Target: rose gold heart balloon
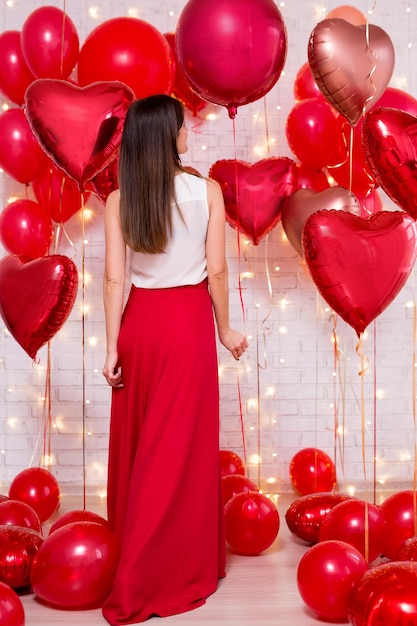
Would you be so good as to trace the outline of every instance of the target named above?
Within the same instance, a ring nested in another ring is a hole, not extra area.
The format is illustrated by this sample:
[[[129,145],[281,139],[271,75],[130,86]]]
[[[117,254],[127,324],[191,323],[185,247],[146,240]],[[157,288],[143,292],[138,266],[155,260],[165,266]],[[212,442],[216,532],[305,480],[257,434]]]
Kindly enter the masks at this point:
[[[394,49],[391,39],[383,29],[374,25],[362,25],[356,26],[339,17],[320,21],[311,33],[308,48],[308,59],[313,76],[321,92],[331,105],[345,117],[351,125],[355,126],[366,111],[375,104],[388,85],[394,68]]]
[[[78,182],[80,191],[84,191],[86,184],[108,165],[115,156],[120,144],[124,121],[127,111],[134,98],[134,93],[130,88],[118,81],[94,83],[82,88],[66,81],[49,79],[38,79],[31,84],[25,95],[26,106],[25,111],[30,125],[41,146],[57,165],[69,176]]]
[[[417,117],[403,111],[392,108],[378,107],[365,115],[362,130],[362,138],[364,150],[373,175],[383,190],[394,202],[415,219],[417,219]]]
[[[281,220],[284,231],[291,245],[300,256],[303,256],[302,245],[302,229],[307,218],[314,213],[320,210],[342,210],[360,216],[361,212],[359,203],[357,199],[349,190],[339,186],[334,186],[319,192],[309,189],[299,189],[285,199],[283,202],[281,210]]]
[[[31,358],[35,358],[38,350],[52,338],[62,326],[70,314],[77,294],[78,280],[77,268],[71,259],[62,255],[51,255],[30,261],[18,256],[12,256],[4,257],[0,262],[0,314],[7,328],[15,339]]]
[[[336,313],[356,330],[358,336],[392,301],[403,287],[413,267],[417,253],[417,226],[415,221],[405,213],[398,211],[382,211],[364,219],[345,211],[319,211],[308,217],[303,228],[302,241],[304,257],[313,281],[324,299]]]
[[[295,191],[297,179],[297,168],[295,162],[286,157],[276,157],[262,160],[252,165],[242,161],[234,160],[224,160],[216,162],[211,168],[209,175],[221,185],[225,200],[226,216],[228,223],[233,227],[247,235],[255,245],[276,226],[281,216],[281,207],[283,199]]]

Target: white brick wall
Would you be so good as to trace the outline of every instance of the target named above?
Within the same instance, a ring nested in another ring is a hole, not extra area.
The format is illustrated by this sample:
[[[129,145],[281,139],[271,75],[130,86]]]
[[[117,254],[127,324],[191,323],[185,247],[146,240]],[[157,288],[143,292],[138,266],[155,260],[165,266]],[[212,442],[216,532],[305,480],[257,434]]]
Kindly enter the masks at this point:
[[[365,456],[367,485],[384,480],[384,488],[412,485],[416,431],[413,415],[413,312],[405,303],[414,301],[413,275],[392,305],[371,325],[363,348],[370,364],[364,382],[366,447],[362,449],[360,358],[355,351],[356,333],[340,319],[337,323],[340,356],[335,377],[335,358],[332,340],[333,320],[290,244],[283,239],[280,223],[258,246],[247,245],[242,236],[240,254],[234,229],[227,227],[227,248],[230,267],[231,312],[234,325],[242,330],[244,316],[251,345],[246,356],[236,365],[220,345],[219,350],[221,382],[221,445],[243,455],[242,431],[237,384],[239,376],[249,476],[257,479],[258,469],[253,455],[261,454],[261,478],[275,478],[274,490],[291,490],[288,470],[291,458],[300,448],[314,446],[323,448],[336,460],[341,489],[349,485],[363,486],[365,479],[363,460]],[[105,347],[101,286],[103,263],[103,208],[97,200],[88,201],[95,215],[85,228],[85,270],[90,278],[85,287],[85,346],[82,350],[81,292],[68,321],[51,342],[51,446],[54,472],[64,492],[82,493],[83,486],[83,465],[85,457],[88,492],[95,493],[105,488],[109,401],[111,395],[101,375]],[[48,349],[39,351],[39,362],[34,364],[0,323],[0,492],[5,492],[14,475],[31,464],[37,464],[43,448],[43,429],[46,417],[44,395]],[[253,163],[259,160],[253,148],[265,140],[264,103],[260,101],[239,108],[234,127],[224,108],[209,106],[218,114],[216,121],[190,120],[190,149],[184,161],[206,174],[216,160],[238,158]],[[307,42],[314,25],[339,3],[325,0],[320,8],[309,0],[289,0],[279,4],[287,27],[289,46],[284,73],[266,98],[269,136],[277,140],[271,156],[292,156],[285,139],[285,119],[294,104],[293,87],[296,72],[307,59]],[[369,21],[384,28],[392,39],[396,53],[396,63],[392,84],[417,97],[417,15],[414,0],[379,0]],[[65,8],[77,27],[81,43],[97,24],[112,17],[125,15],[135,2],[97,2],[98,20],[89,15],[90,4],[82,0],[70,0]],[[155,25],[162,33],[174,31],[184,0],[142,0],[136,4],[139,17]],[[18,0],[3,7],[0,19],[2,31],[21,28],[28,14],[43,3],[27,0]],[[78,214],[68,221],[57,252],[71,256],[80,269],[82,250],[80,218]],[[3,174],[0,179],[0,192],[4,207],[10,195],[25,197],[25,187]],[[255,277],[242,280],[243,311],[238,290],[238,273],[251,270]],[[373,3],[369,0],[356,0],[355,6],[365,13]],[[373,475],[374,434],[378,469]],[[341,435],[334,436],[336,412]],[[49,2],[62,8],[62,1]],[[392,208],[384,196],[385,205]]]

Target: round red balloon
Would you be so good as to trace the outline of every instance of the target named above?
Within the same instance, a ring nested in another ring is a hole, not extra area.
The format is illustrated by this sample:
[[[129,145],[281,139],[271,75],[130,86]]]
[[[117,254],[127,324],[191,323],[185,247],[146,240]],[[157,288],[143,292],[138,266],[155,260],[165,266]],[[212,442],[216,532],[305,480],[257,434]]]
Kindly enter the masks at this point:
[[[137,99],[160,93],[171,94],[174,82],[174,74],[175,68],[170,47],[166,39],[154,26],[140,19],[125,17],[116,17],[108,20],[99,25],[89,34],[80,50],[78,65],[78,81],[80,86],[85,86],[98,81],[119,81],[131,88]]]
[[[7,585],[7,584],[0,582],[0,623],[9,626],[25,626],[25,614],[22,602],[16,592]]]
[[[45,6],[35,9],[26,19],[22,28],[21,39],[23,54],[27,64],[34,75],[39,78],[48,78],[67,79],[74,69],[78,59],[79,49],[79,38],[74,23],[67,14],[57,7],[51,6]]]
[[[333,540],[345,541],[358,549],[367,561],[371,562],[382,554],[387,534],[386,521],[378,506],[358,499],[350,499],[339,503],[330,510],[323,521],[320,531],[320,541]]]
[[[396,556],[394,560],[397,561],[417,561],[417,534],[405,540],[405,541],[400,547]]]
[[[73,510],[64,514],[57,519],[50,527],[49,534],[68,524],[81,521],[98,523],[108,527],[108,521],[101,516],[91,511],[85,510]]]
[[[0,57],[2,61],[0,65],[0,89],[6,97],[19,106],[23,104],[25,91],[35,77],[28,67],[24,59],[21,46],[21,33],[16,30],[4,31],[0,36]]]
[[[42,523],[36,511],[28,504],[22,501],[8,498],[8,499],[0,503],[0,525],[7,525],[25,527],[33,530],[39,533],[42,533]]]
[[[290,478],[295,489],[302,495],[312,494],[318,492],[329,492],[336,486],[336,473],[334,463],[328,454],[323,451],[316,448],[304,448],[296,453],[293,457],[290,463]]]
[[[257,492],[242,492],[232,497],[226,505],[224,510],[226,539],[233,552],[243,555],[256,555],[262,552],[272,545],[278,534],[280,525],[279,513],[274,503],[266,496]]]
[[[325,492],[305,495],[291,503],[286,512],[285,517],[288,528],[296,537],[313,544],[319,542],[320,529],[329,511],[338,504],[350,498],[350,496],[338,493]]]
[[[239,493],[252,491],[257,492],[258,488],[255,483],[245,476],[240,474],[229,474],[222,476],[221,485],[223,499],[223,503],[225,506],[231,498]]]
[[[366,572],[350,596],[348,603],[348,613],[349,623],[354,626],[377,626],[384,625],[412,626],[416,625],[417,609],[417,563],[411,562],[392,562],[379,565]]]
[[[53,230],[51,220],[43,206],[31,200],[25,199],[20,199],[8,204],[0,215],[0,240],[9,253],[14,254],[21,255],[30,259],[41,257],[47,254],[53,237]]]
[[[93,522],[80,521],[67,524],[49,535],[40,548],[32,565],[31,581],[34,594],[47,604],[60,609],[82,609],[99,607],[110,592],[120,554],[119,545],[113,533],[106,526]]]
[[[296,101],[299,101],[308,98],[320,97],[324,99],[315,81],[308,62],[305,62],[298,71],[296,77],[294,84],[294,96]]]
[[[58,483],[55,477],[48,470],[38,467],[33,467],[24,470],[15,476],[11,484],[9,490],[9,497],[26,503],[34,509],[42,522],[46,521],[59,508],[60,500],[60,491]]]
[[[386,521],[387,527],[387,533],[384,546],[382,551],[384,556],[392,560],[396,559],[399,550],[405,541],[416,534],[414,504],[414,493],[411,489],[397,492],[388,497],[379,507]]]
[[[32,566],[34,558],[43,542],[41,535],[32,529],[16,526],[0,526],[0,581],[7,584],[14,589],[18,589],[29,585]]]
[[[184,73],[192,89],[203,99],[227,107],[230,117],[235,117],[237,107],[257,100],[269,92],[279,78],[285,63],[287,50],[287,33],[282,16],[273,0],[189,0],[182,11],[177,25],[176,36],[178,59]]]
[[[236,474],[245,475],[246,471],[244,463],[240,456],[234,452],[229,450],[220,450],[220,454],[221,476],[232,474]]]
[[[355,548],[349,544],[341,541],[331,540],[315,544],[304,554],[299,563],[297,573],[297,581],[298,589],[303,600],[308,607],[323,619],[340,620],[346,619],[348,611],[348,603],[349,597],[355,587],[367,570],[368,566],[362,554]]]

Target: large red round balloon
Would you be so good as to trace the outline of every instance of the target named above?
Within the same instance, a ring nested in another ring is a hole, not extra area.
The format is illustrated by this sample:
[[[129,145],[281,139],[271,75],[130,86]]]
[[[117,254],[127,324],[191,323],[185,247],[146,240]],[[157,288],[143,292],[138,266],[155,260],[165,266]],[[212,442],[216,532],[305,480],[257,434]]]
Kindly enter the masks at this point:
[[[298,589],[303,600],[308,607],[323,619],[340,620],[346,619],[348,611],[348,600],[355,587],[367,570],[368,566],[362,554],[354,547],[344,541],[331,540],[318,543],[312,547],[304,554],[299,563],[297,573],[297,581]]]
[[[221,476],[232,474],[236,474],[245,475],[246,471],[244,463],[240,456],[236,453],[230,450],[220,450],[220,456]]]
[[[170,47],[166,39],[154,26],[140,19],[127,17],[118,17],[107,20],[91,31],[80,50],[78,65],[78,82],[82,87],[98,81],[119,81],[124,83],[133,90],[137,99],[160,93],[170,94],[173,88],[175,67]]]
[[[30,576],[34,558],[43,542],[43,539],[39,533],[29,528],[8,525],[4,526],[0,526],[0,581],[7,584],[15,590],[30,585]]]
[[[417,561],[417,535],[408,538],[404,542],[400,547],[396,556],[394,560],[397,561]]]
[[[25,626],[25,614],[22,602],[16,592],[11,587],[4,583],[0,582],[0,623],[9,626]]]
[[[189,83],[199,96],[208,101],[227,107],[230,118],[235,116],[237,107],[250,103],[264,96],[279,79],[286,59],[287,47],[287,35],[285,25],[281,14],[273,0],[192,0],[188,0],[179,18],[176,33],[178,58],[183,71]]]
[[[414,492],[411,490],[403,490],[395,493],[391,495],[380,505],[380,509],[386,521],[387,527],[387,533],[384,546],[382,551],[384,556],[392,560],[396,559],[399,550],[405,541],[416,534],[414,503]]]
[[[91,511],[85,510],[71,510],[59,517],[50,527],[49,534],[70,523],[83,521],[88,522],[93,522],[101,524],[107,527],[109,527],[107,520],[101,516]]]
[[[339,503],[331,509],[324,519],[320,529],[320,542],[332,539],[344,541],[357,548],[369,563],[381,555],[386,541],[387,528],[385,519],[378,506],[358,499],[350,499]]]
[[[31,576],[32,587],[36,596],[49,605],[62,609],[82,609],[99,607],[107,596],[111,588],[120,554],[119,544],[112,532],[102,524],[85,521],[78,521],[65,525],[48,536],[43,543],[34,559]]]
[[[231,498],[239,493],[247,492],[251,491],[254,492],[258,491],[258,488],[254,482],[247,477],[243,475],[239,474],[228,474],[221,477],[221,486],[223,499],[223,503],[225,506]]]
[[[266,496],[257,492],[242,492],[232,497],[226,505],[224,510],[226,539],[233,552],[243,555],[256,555],[262,552],[272,545],[278,534],[280,525],[279,513],[274,503]]]
[[[0,56],[1,60],[0,69],[0,89],[6,97],[19,106],[23,104],[25,91],[32,81],[36,78],[28,67],[24,59],[21,46],[21,33],[15,29],[8,31],[4,31],[0,36]]]
[[[37,174],[45,165],[48,160],[32,131],[22,109],[12,108],[0,113],[0,166],[9,175],[20,183],[27,184],[31,182]]]
[[[329,306],[346,322],[354,328],[359,336],[374,319],[385,310],[398,294],[406,282],[413,268],[417,253],[417,227],[415,221],[405,213],[398,211],[382,211],[365,219],[346,212],[345,211],[318,211],[307,218],[303,228],[302,241],[303,252],[311,277],[320,293]]]
[[[5,207],[0,215],[0,239],[3,245],[9,253],[14,254],[21,255],[30,259],[41,257],[47,254],[53,237],[53,230],[51,220],[43,206],[36,202],[26,199],[20,199],[10,203]]]
[[[350,596],[348,603],[348,613],[349,623],[353,626],[412,626],[416,625],[417,609],[417,563],[411,562],[392,562],[382,564],[372,568],[366,572]]]
[[[42,534],[42,523],[36,511],[28,504],[22,501],[8,498],[8,499],[0,503],[0,525],[8,525],[28,528]]]
[[[320,492],[329,492],[335,487],[336,481],[336,475],[334,462],[327,453],[316,448],[304,448],[296,453],[291,460],[289,469],[291,481],[294,487],[301,495],[305,495]]]
[[[60,500],[60,491],[58,483],[56,479],[51,472],[43,468],[37,467],[33,467],[24,470],[17,474],[11,483],[9,490],[9,497],[26,503],[34,509],[42,522],[46,521],[59,508]]]
[[[297,102],[307,98],[312,98],[319,97],[325,100],[315,81],[308,62],[305,62],[300,68],[297,73],[294,83],[294,97]]]
[[[0,260],[0,314],[9,331],[14,338],[32,359],[36,357],[37,351],[54,336],[66,321],[71,311],[77,295],[78,283],[78,269],[70,258],[63,255],[51,255],[30,261],[18,256],[8,256]]]
[[[320,529],[328,513],[338,504],[346,500],[350,499],[350,496],[339,493],[325,492],[320,493],[308,494],[297,499],[290,504],[285,514],[285,519],[288,527],[292,534],[301,539],[310,543],[314,544],[318,542],[320,537]]]
[[[78,59],[79,49],[79,38],[74,23],[67,14],[57,7],[51,6],[44,6],[36,9],[27,17],[23,25],[21,35],[22,51],[27,64],[34,75],[39,78],[48,78],[67,79],[74,69]]]

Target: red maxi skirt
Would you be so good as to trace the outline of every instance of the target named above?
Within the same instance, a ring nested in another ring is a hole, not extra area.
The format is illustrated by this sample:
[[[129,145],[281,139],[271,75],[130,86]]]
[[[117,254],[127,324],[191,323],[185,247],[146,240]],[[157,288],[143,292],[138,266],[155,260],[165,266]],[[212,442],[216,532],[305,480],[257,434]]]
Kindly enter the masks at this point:
[[[112,626],[142,622],[154,615],[162,617],[185,612],[204,604],[206,598],[216,590],[219,578],[225,575],[225,549],[222,500],[220,491],[218,366],[212,306],[206,280],[197,285],[162,289],[132,288],[124,311],[118,347],[124,387],[113,390],[111,412],[108,483],[108,516],[110,525],[121,542],[121,556],[113,587],[103,606],[103,615]]]

